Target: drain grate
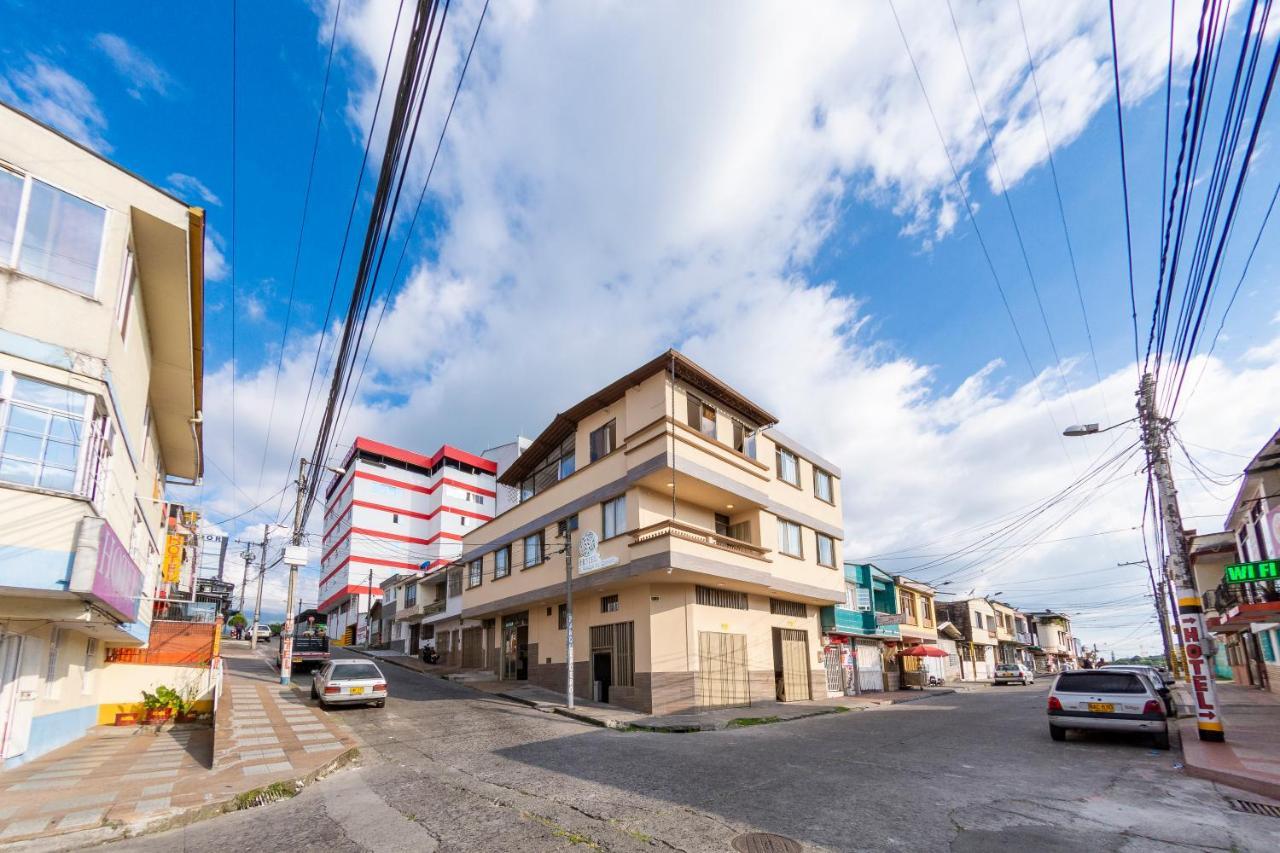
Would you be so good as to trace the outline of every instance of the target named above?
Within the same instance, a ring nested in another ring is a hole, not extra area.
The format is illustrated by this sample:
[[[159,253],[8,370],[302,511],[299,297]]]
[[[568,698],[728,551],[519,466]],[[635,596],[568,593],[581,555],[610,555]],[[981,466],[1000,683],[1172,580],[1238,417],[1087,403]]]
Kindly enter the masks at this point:
[[[768,833],[748,833],[735,837],[731,842],[732,848],[739,853],[802,853],[802,846],[796,841],[784,836]]]
[[[1267,816],[1280,818],[1280,806],[1241,800],[1237,799],[1230,799],[1229,802],[1232,809],[1238,811],[1263,816]]]

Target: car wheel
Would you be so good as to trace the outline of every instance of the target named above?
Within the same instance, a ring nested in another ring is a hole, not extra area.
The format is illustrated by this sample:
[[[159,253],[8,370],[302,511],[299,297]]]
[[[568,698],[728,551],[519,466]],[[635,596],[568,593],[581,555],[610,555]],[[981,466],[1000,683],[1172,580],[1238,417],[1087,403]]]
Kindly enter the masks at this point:
[[[1055,725],[1050,724],[1049,728],[1051,737],[1055,741],[1066,741],[1066,729]]]
[[[373,707],[379,708],[383,708],[385,705],[385,700],[378,700],[373,703]]]
[[[1170,749],[1170,739],[1167,731],[1154,734],[1151,736],[1152,744],[1156,749],[1165,750]]]

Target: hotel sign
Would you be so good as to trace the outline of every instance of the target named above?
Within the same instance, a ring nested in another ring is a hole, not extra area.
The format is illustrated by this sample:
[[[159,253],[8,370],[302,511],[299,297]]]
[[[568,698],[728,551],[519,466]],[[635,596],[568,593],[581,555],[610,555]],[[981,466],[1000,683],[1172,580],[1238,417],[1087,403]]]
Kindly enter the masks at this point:
[[[598,535],[593,530],[587,530],[580,535],[578,569],[579,573],[586,573],[604,568],[619,563],[618,557],[601,557],[598,551],[599,541]]]
[[[1273,560],[1268,561],[1234,564],[1225,567],[1224,582],[1228,584],[1239,584],[1272,580],[1280,580],[1280,563]]]
[[[123,622],[132,622],[137,619],[144,583],[143,573],[107,522],[101,518],[87,517],[82,520],[71,577],[68,587],[69,591],[91,596],[108,608]]]

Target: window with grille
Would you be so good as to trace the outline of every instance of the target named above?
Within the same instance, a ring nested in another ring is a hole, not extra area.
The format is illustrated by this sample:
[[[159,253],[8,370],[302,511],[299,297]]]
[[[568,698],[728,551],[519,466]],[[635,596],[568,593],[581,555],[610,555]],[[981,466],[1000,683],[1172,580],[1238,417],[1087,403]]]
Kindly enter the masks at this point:
[[[497,579],[505,577],[509,575],[511,571],[511,566],[510,562],[511,554],[511,550],[510,546],[505,546],[494,551],[494,560],[495,564],[494,573],[494,578]]]
[[[616,612],[620,610],[619,596],[615,594],[601,597],[601,613]]]
[[[483,580],[483,563],[482,558],[471,561],[468,565],[468,573],[467,588],[473,588],[480,586]]]
[[[461,595],[462,591],[462,571],[461,567],[448,571],[447,580],[447,597],[455,597]]]
[[[700,586],[695,587],[695,603],[702,605],[744,610],[748,610],[748,601],[746,593],[736,591]]]
[[[775,615],[781,615],[800,618],[805,618],[807,615],[807,608],[804,603],[774,598],[770,597],[770,612]]]
[[[603,426],[589,433],[589,441],[590,461],[593,462],[610,453],[616,448],[616,419],[613,419]]]
[[[558,607],[558,612],[557,616],[558,620],[558,630],[566,630],[567,626],[567,606],[565,603],[561,603]]]
[[[606,652],[610,654],[612,687],[633,687],[635,663],[634,658],[634,622],[624,622],[604,625],[590,627],[591,653]]]
[[[406,608],[412,607],[416,605],[417,593],[417,583],[411,583],[406,586],[404,598]]]

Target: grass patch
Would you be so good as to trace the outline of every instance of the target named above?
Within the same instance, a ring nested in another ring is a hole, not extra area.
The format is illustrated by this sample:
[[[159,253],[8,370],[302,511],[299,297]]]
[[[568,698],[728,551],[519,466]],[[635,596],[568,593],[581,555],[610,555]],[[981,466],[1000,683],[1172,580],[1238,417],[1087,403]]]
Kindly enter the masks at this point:
[[[833,707],[833,713],[844,713],[849,712],[853,709],[843,705],[837,705]]]
[[[726,728],[741,728],[753,726],[764,725],[779,722],[780,718],[777,716],[767,716],[765,717],[744,717],[732,719],[726,724]]]
[[[521,812],[521,816],[527,819],[535,821],[550,829],[553,835],[567,840],[574,845],[583,845],[589,849],[596,850],[602,849],[600,844],[590,837],[561,826],[548,817],[529,812]]]
[[[281,781],[263,787],[250,790],[237,795],[232,802],[232,810],[239,810],[267,804],[294,797],[298,792],[298,786],[292,781]]]

